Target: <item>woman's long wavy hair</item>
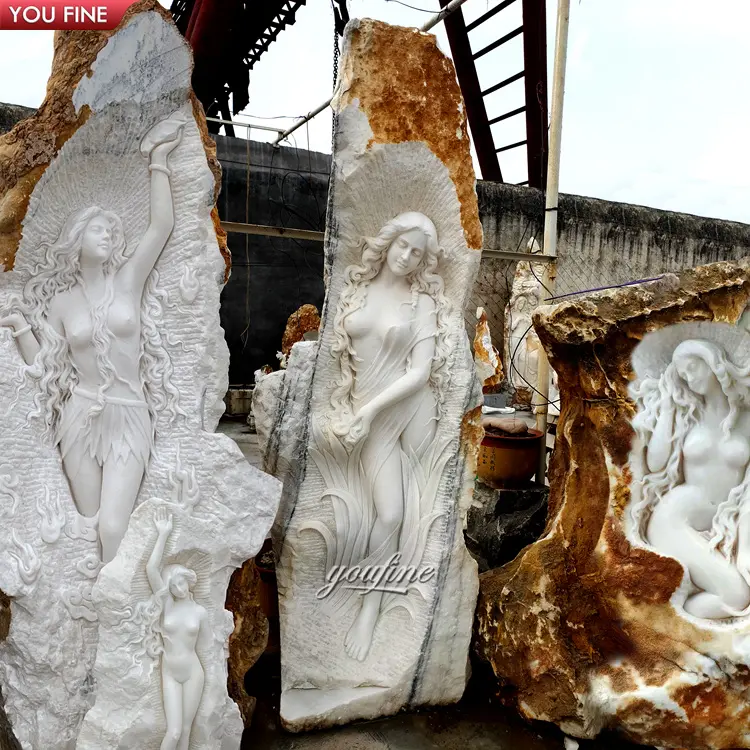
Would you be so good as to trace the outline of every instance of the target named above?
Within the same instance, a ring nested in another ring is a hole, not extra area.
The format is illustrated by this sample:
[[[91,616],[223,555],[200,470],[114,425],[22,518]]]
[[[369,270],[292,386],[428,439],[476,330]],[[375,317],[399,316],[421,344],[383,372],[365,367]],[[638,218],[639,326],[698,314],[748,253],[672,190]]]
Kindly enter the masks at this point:
[[[693,392],[678,371],[678,362],[697,357],[708,366],[716,378],[728,402],[729,411],[721,426],[724,436],[728,439],[743,410],[750,406],[750,368],[740,368],[731,361],[719,346],[707,340],[687,340],[676,346],[670,363],[659,378],[646,378],[631,385],[630,394],[639,410],[632,423],[644,451],[664,410],[663,405],[670,402],[674,410],[674,423],[668,459],[664,469],[650,473],[643,457],[643,475],[640,485],[640,496],[632,505],[630,511],[632,525],[637,537],[647,545],[646,532],[649,518],[654,507],[666,493],[684,481],[682,461],[683,446],[690,429],[701,421],[705,408],[704,397]],[[746,467],[742,482],[732,489],[725,500],[718,506],[713,522],[710,538],[710,548],[719,550],[728,560],[735,561],[740,510],[750,499],[750,467]]]
[[[34,398],[35,409],[31,416],[43,419],[45,436],[54,443],[68,394],[77,381],[67,342],[48,322],[49,308],[56,296],[82,284],[80,257],[83,236],[89,221],[100,216],[110,223],[112,248],[110,256],[104,263],[105,293],[101,301],[92,307],[93,341],[98,369],[102,376],[102,384],[89,414],[89,420],[104,409],[106,391],[118,377],[109,355],[112,336],[108,326],[108,312],[115,296],[114,275],[128,260],[122,222],[115,213],[94,206],[74,212],[68,217],[55,243],[44,246],[44,257],[30,272],[19,305],[39,339],[40,352],[35,362],[21,372],[24,383],[28,377],[37,378],[40,387]],[[155,321],[159,317],[167,295],[158,289],[159,273],[154,269],[149,276],[141,299],[140,380],[154,421],[158,411],[165,411],[171,420],[181,413],[178,403],[179,394],[172,382],[173,368]]]
[[[197,574],[191,569],[179,564],[165,565],[161,572],[164,587],[159,591],[154,593],[143,612],[149,613],[144,623],[146,627],[143,640],[144,653],[155,658],[164,652],[162,625],[163,614],[167,597],[171,595],[170,591],[171,583],[181,577],[187,578],[191,599],[193,589],[197,581]]]
[[[126,646],[131,652],[131,662],[128,672],[137,668],[144,669],[144,658],[157,659],[164,653],[163,626],[163,616],[167,599],[170,595],[170,588],[173,581],[180,577],[188,578],[189,598],[193,599],[193,589],[197,582],[197,574],[191,569],[179,564],[170,564],[163,567],[161,574],[164,585],[159,591],[155,591],[147,600],[139,602],[133,607],[129,607],[109,613],[110,624],[125,641]]]
[[[417,229],[423,232],[427,239],[425,252],[418,268],[406,278],[411,283],[412,309],[416,310],[419,294],[428,294],[435,303],[437,331],[435,353],[431,367],[430,382],[435,392],[440,414],[448,384],[447,360],[450,351],[448,317],[449,303],[444,294],[444,282],[437,270],[442,251],[438,244],[437,231],[432,221],[425,215],[417,212],[406,212],[397,216],[387,223],[374,238],[364,238],[361,243],[362,251],[361,262],[348,267],[345,272],[346,281],[338,303],[333,327],[334,339],[331,352],[338,362],[341,374],[340,379],[331,396],[333,411],[332,427],[339,436],[346,434],[353,414],[352,394],[355,382],[354,360],[356,356],[344,325],[345,318],[365,305],[368,284],[379,274],[393,241],[406,232]]]

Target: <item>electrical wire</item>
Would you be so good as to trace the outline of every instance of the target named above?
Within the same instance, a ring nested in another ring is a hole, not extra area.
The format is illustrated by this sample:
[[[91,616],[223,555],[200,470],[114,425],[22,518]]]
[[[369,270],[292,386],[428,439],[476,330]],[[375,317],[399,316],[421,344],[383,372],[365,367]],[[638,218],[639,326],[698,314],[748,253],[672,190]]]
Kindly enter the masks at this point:
[[[436,10],[431,9],[427,9],[413,6],[400,0],[384,0],[385,2],[390,3],[395,3],[402,6],[409,8],[416,11],[427,13],[434,15]]]

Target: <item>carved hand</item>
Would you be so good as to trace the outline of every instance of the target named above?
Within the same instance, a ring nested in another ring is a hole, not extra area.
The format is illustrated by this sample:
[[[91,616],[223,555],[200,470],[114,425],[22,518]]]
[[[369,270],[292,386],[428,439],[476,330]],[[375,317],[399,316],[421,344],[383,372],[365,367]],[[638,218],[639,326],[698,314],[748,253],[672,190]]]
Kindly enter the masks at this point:
[[[350,442],[355,443],[365,438],[369,433],[374,415],[370,409],[365,406],[359,410],[353,419],[349,427],[349,438]]]
[[[173,528],[173,522],[172,515],[168,513],[166,509],[162,507],[157,509],[154,516],[154,524],[160,536],[168,536],[171,532]]]
[[[12,329],[13,331],[17,331],[23,328],[27,325],[27,322],[23,315],[19,313],[12,313],[9,315],[4,317],[0,317],[0,327],[6,327]]]
[[[151,155],[152,159],[159,156],[163,158],[176,147],[180,141],[183,129],[187,121],[187,117],[179,111],[171,116],[155,124],[145,135],[140,144],[140,151],[143,156]]]
[[[160,143],[154,147],[151,153],[151,158],[153,162],[157,162],[162,161],[166,164],[167,157],[179,144],[181,142],[184,125],[181,123],[176,133],[172,139],[168,141]]]

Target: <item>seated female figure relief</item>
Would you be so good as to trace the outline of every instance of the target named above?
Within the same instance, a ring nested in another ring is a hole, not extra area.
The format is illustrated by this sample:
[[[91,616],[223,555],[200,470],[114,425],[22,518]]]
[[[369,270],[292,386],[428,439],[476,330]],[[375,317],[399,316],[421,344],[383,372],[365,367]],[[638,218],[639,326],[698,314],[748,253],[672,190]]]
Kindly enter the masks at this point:
[[[750,339],[738,329],[723,324],[689,323],[670,327],[646,336],[632,357],[637,377],[630,390],[639,411],[632,423],[638,437],[631,461],[635,475],[629,521],[636,537],[655,551],[680,561],[690,579],[683,607],[688,614],[701,618],[717,620],[740,616],[750,611],[750,358]]]

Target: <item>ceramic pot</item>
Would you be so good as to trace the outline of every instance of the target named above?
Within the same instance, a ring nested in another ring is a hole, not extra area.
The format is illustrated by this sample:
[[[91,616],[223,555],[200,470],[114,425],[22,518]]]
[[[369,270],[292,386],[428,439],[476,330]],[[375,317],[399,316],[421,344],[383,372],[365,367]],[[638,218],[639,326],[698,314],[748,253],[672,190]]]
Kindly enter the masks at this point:
[[[477,475],[487,486],[500,488],[512,484],[530,480],[536,471],[542,433],[531,428],[526,434],[497,436],[486,433],[480,448],[477,469]]]

